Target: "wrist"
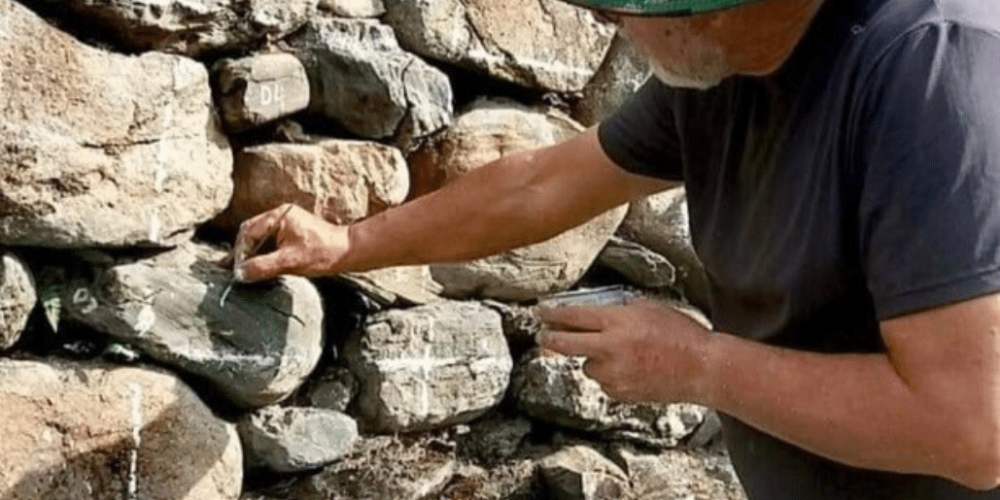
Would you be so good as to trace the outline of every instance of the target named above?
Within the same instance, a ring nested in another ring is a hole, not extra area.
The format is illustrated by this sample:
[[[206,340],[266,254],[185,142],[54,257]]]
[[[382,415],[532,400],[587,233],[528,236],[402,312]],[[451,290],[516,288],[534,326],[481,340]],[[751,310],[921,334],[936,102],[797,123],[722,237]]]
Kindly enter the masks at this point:
[[[726,334],[708,331],[694,343],[692,354],[693,374],[691,378],[691,385],[689,398],[691,402],[704,406],[717,407],[717,387],[716,374],[722,358],[720,351],[725,347]]]

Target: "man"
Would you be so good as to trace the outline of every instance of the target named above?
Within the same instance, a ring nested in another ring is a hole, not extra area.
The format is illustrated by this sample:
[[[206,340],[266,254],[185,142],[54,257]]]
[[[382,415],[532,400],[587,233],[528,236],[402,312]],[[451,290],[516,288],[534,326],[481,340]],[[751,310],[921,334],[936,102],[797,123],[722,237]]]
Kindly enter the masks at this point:
[[[432,194],[348,228],[334,227],[296,209],[282,225],[278,252],[242,261],[238,268],[248,281],[287,272],[314,275],[402,264],[474,258],[548,238],[609,208],[682,182],[687,186],[693,239],[711,281],[713,334],[673,311],[645,303],[609,308],[576,308],[547,311],[546,348],[587,358],[586,371],[612,395],[624,399],[705,404],[724,413],[724,438],[750,499],[1000,499],[1000,210],[1000,10],[994,0],[570,0],[604,14],[651,57],[657,73],[612,119],[566,143],[501,159]],[[277,220],[274,211],[245,223],[237,245],[244,250]]]

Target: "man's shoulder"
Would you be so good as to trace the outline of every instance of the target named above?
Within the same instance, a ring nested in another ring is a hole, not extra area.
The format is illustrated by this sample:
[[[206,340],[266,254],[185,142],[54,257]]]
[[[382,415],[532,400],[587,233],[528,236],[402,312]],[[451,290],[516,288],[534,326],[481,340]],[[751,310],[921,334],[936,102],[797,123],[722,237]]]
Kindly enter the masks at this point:
[[[958,29],[976,32],[978,36],[990,38],[1000,38],[1000,10],[995,0],[878,0],[866,2],[872,10],[866,23],[859,27],[863,30],[864,45],[868,53],[876,55],[889,50],[903,39],[930,28],[936,30],[949,30]]]

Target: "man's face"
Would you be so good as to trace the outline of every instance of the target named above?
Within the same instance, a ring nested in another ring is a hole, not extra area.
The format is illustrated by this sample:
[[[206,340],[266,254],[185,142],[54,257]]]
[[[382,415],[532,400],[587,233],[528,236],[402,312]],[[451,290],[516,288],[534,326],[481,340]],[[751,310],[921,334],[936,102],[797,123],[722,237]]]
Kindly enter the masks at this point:
[[[633,17],[620,17],[618,24],[621,33],[629,39],[647,55],[654,75],[665,84],[675,87],[705,89],[713,87],[727,77],[732,76],[735,72],[728,63],[722,45],[698,29],[706,20],[692,17],[680,18],[656,17]]]

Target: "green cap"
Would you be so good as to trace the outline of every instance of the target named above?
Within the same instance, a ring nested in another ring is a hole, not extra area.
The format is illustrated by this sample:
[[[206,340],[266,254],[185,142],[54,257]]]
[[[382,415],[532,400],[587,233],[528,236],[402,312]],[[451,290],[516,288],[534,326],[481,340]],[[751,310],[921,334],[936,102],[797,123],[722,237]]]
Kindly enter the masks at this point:
[[[760,0],[563,0],[569,3],[593,10],[632,15],[649,16],[686,16],[733,8]]]

